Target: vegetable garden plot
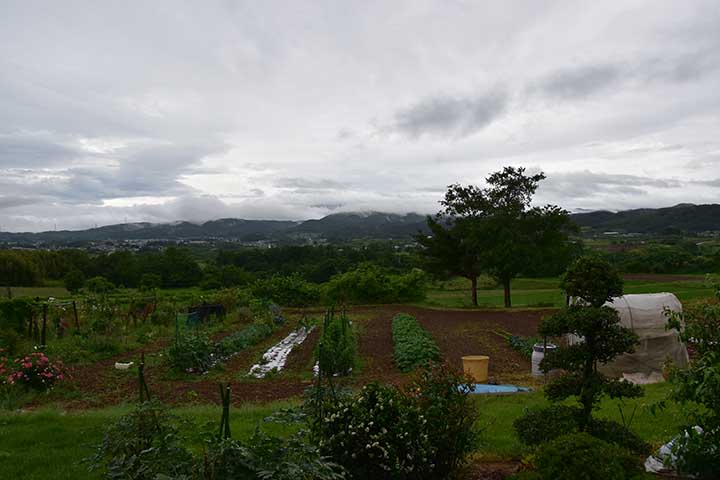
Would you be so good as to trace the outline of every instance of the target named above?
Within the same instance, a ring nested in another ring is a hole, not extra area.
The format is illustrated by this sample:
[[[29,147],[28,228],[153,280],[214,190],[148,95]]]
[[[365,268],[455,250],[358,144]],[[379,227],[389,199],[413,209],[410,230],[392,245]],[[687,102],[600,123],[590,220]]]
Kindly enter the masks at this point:
[[[309,328],[302,326],[291,333],[281,341],[266,351],[262,358],[261,362],[252,366],[248,374],[256,378],[264,378],[267,374],[273,370],[279,371],[283,369],[289,355],[294,347],[303,343],[307,338],[314,327]]]

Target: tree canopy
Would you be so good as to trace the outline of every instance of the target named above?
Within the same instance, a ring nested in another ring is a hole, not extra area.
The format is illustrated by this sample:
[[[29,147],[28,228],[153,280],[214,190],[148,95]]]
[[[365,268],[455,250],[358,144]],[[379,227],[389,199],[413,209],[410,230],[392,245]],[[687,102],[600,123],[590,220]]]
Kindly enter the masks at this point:
[[[447,191],[440,203],[443,208],[434,218],[428,217],[428,224],[432,235],[415,237],[422,246],[430,268],[437,272],[445,272],[469,278],[472,286],[473,304],[477,305],[477,278],[483,271],[490,274],[503,284],[506,308],[511,306],[510,281],[519,274],[532,271],[541,263],[546,265],[552,260],[562,269],[570,260],[572,249],[568,240],[569,234],[574,228],[568,212],[556,206],[531,207],[532,198],[539,184],[546,177],[542,172],[532,175],[527,175],[524,168],[506,167],[500,171],[491,174],[486,178],[487,187],[455,184],[449,186]]]

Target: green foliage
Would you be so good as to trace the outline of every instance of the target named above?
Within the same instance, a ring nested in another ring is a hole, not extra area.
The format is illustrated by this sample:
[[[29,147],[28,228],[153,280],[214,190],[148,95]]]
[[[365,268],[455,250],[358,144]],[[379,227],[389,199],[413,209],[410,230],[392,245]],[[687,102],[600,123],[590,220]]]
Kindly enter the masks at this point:
[[[592,410],[603,395],[607,393],[611,398],[634,397],[643,395],[642,388],[625,381],[611,380],[596,370],[598,363],[603,364],[626,352],[632,352],[638,341],[637,334],[620,325],[617,311],[609,307],[601,306],[610,296],[622,294],[622,283],[618,276],[607,263],[593,258],[577,260],[564,276],[563,284],[568,295],[579,297],[584,303],[569,306],[557,313],[543,319],[538,330],[539,335],[550,337],[561,337],[570,333],[583,340],[573,345],[563,346],[545,356],[540,366],[546,372],[559,367],[565,372],[562,376],[552,379],[545,389],[546,396],[553,401],[560,401],[575,395],[582,408],[581,429],[586,430],[591,421]]]
[[[266,323],[254,323],[239,331],[223,338],[217,345],[217,350],[220,355],[227,355],[235,353],[245,349],[260,342],[271,335],[273,331],[273,327]]]
[[[350,373],[355,366],[356,352],[356,340],[352,323],[344,312],[336,316],[334,310],[329,310],[325,315],[316,354],[320,369],[326,374],[334,375],[332,374],[346,375]],[[322,356],[319,347],[320,343],[322,346]]]
[[[172,423],[175,419],[170,415],[165,407],[156,401],[149,401],[138,405],[132,412],[121,417],[105,434],[101,444],[97,448],[95,454],[87,459],[90,471],[101,471],[106,479],[119,480],[123,479],[144,480],[154,480],[160,478],[188,478],[192,474],[194,461],[191,453],[183,447],[176,427]]]
[[[309,444],[301,435],[294,435],[286,439],[269,436],[258,430],[249,440],[244,442],[228,439],[212,443],[208,451],[203,479],[208,480],[242,479],[255,480],[267,479],[288,480],[340,480],[345,478],[344,469],[321,455],[318,448]]]
[[[12,286],[30,286],[37,285],[41,279],[41,273],[36,263],[26,255],[11,251],[0,251],[0,281],[3,285]]]
[[[569,432],[573,432],[578,430],[579,420],[581,413],[580,409],[576,407],[564,405],[554,405],[552,406],[528,411],[523,416],[519,417],[513,422],[513,426],[518,436],[523,443],[530,446],[536,446],[554,439]]]
[[[313,436],[320,442],[321,451],[345,467],[353,478],[426,479],[451,477],[475,445],[476,438],[474,406],[468,397],[469,385],[460,377],[439,368],[425,373],[404,393],[395,387],[372,384],[365,386],[357,396],[342,398],[336,402],[329,402],[322,411],[322,416],[312,423]]]
[[[392,333],[394,344],[394,355],[395,363],[402,372],[407,372],[412,370],[419,366],[427,364],[432,361],[438,361],[440,358],[440,351],[429,333],[418,324],[415,318],[407,314],[397,314],[392,321]]]
[[[214,345],[211,341],[208,335],[201,331],[192,331],[190,332],[185,332],[178,336],[166,351],[168,361],[171,367],[179,371],[192,372],[204,372],[211,368],[214,362]]]
[[[85,286],[89,292],[98,294],[102,294],[111,292],[116,289],[115,285],[104,277],[100,276],[96,276],[87,280]]]
[[[299,274],[293,274],[289,276],[274,276],[266,280],[258,280],[252,287],[252,292],[255,297],[275,302],[283,306],[290,307],[305,307],[316,304],[320,301],[321,293],[320,288],[316,285],[306,281]]]
[[[575,480],[580,478],[590,480],[622,480],[635,478],[643,472],[639,459],[629,454],[626,450],[593,437],[585,433],[574,433],[562,436],[544,445],[537,454],[535,461],[536,468],[541,477],[546,480]]]
[[[524,168],[507,167],[490,175],[486,180],[488,187],[450,185],[441,204],[444,208],[434,219],[427,217],[432,236],[418,235],[415,239],[425,248],[423,252],[431,268],[470,279],[472,283],[473,305],[477,305],[476,278],[482,271],[487,272],[499,280],[504,288],[504,303],[506,307],[511,307],[510,286],[511,279],[522,273],[534,273],[554,263],[559,268],[567,264],[573,252],[568,239],[568,234],[575,229],[570,221],[568,212],[556,206],[530,207],[531,201],[540,181],[546,178],[544,174],[526,175]]]
[[[509,346],[519,353],[524,357],[529,360],[532,358],[533,348],[536,343],[541,343],[541,338],[536,336],[526,337],[514,335],[509,335],[507,339]]]
[[[599,307],[614,297],[621,296],[623,291],[623,281],[619,275],[608,262],[598,257],[587,256],[576,260],[562,277],[560,286],[568,296],[580,299],[591,306]]]
[[[353,478],[426,478],[433,470],[431,441],[425,426],[425,419],[420,410],[396,388],[371,384],[364,387],[356,398],[343,400],[326,408],[322,420],[315,423],[314,435],[319,439],[322,452],[346,468]]]
[[[308,282],[321,283],[328,282],[332,276],[356,269],[362,263],[368,262],[395,273],[406,273],[418,266],[414,249],[398,248],[389,242],[370,242],[358,246],[348,245],[336,246],[332,245],[312,246],[279,246],[275,248],[244,248],[237,250],[222,250],[217,253],[216,265],[220,267],[232,265],[241,269],[251,275],[260,278],[269,278],[275,275],[287,276],[297,273]]]
[[[669,326],[679,331],[683,341],[693,344],[696,352],[692,364],[686,370],[672,369],[670,377],[673,388],[669,398],[679,403],[687,410],[688,422],[682,427],[681,436],[684,440],[676,443],[675,453],[678,457],[677,466],[681,472],[695,475],[701,478],[715,478],[720,468],[720,404],[720,305],[716,302],[709,302],[689,308],[683,313],[668,311]],[[702,433],[695,431],[694,424],[702,428]],[[720,290],[717,295],[720,302]]]
[[[528,411],[522,416],[514,420],[513,425],[517,435],[524,444],[535,447],[546,443],[566,434],[580,431],[583,414],[582,409],[573,406],[561,405],[553,405],[548,407],[535,409]],[[649,445],[634,433],[624,426],[616,422],[609,420],[592,419],[587,428],[587,433],[601,440],[618,445],[638,454],[647,454],[650,449]]]
[[[162,278],[159,274],[151,273],[144,273],[140,278],[139,282],[138,287],[141,291],[152,291],[156,290],[161,287],[162,283]]]
[[[424,418],[427,422],[425,426],[428,432],[432,432],[430,436],[433,447],[433,462],[435,472],[454,472],[465,462],[467,458],[477,447],[480,433],[476,425],[478,417],[476,407],[467,394],[474,388],[472,380],[452,370],[446,364],[436,364],[422,370],[408,389],[408,394],[423,413]]]
[[[23,333],[32,315],[32,301],[24,299],[15,298],[11,300],[0,300],[0,341],[6,338],[10,332],[17,334]]]
[[[365,263],[350,271],[333,277],[325,286],[325,293],[328,301],[338,304],[367,304],[407,302],[420,300],[425,297],[426,279],[424,273],[418,270],[402,275],[391,274],[386,270],[374,264]]]
[[[63,283],[66,289],[72,294],[76,294],[81,290],[85,283],[85,275],[81,271],[77,270],[72,270],[65,275],[63,279]]]

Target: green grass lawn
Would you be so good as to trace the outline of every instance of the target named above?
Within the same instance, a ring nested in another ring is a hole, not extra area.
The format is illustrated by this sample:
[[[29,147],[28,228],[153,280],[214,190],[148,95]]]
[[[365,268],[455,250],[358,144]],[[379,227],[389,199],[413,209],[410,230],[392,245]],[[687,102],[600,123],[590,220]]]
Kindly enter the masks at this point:
[[[559,287],[560,280],[556,278],[519,278],[513,280],[511,286],[511,295],[513,307],[531,308],[536,307],[563,307],[566,298]],[[674,293],[683,302],[690,302],[712,297],[713,293],[700,277],[696,280],[659,281],[645,280],[625,280],[625,293],[630,294],[668,292]],[[420,306],[439,308],[472,308],[470,288],[470,282],[462,277],[432,285],[425,300],[419,303]],[[502,288],[478,289],[478,302],[480,308],[503,308],[504,296]]]
[[[516,437],[512,425],[513,421],[524,413],[525,409],[550,405],[541,392],[501,396],[477,396],[476,400],[480,416],[480,423],[483,430],[481,455],[485,456],[506,458],[510,457],[517,458],[527,451]],[[650,411],[650,406],[664,399],[667,395],[670,387],[665,383],[645,386],[645,396],[638,399],[623,400],[623,413],[628,420],[637,406],[630,428],[655,447],[664,443],[676,434],[682,418],[679,408],[672,404],[665,410],[654,416]],[[599,418],[608,418],[622,423],[620,412],[618,408],[619,402],[605,398],[602,402],[599,410],[594,414]]]
[[[50,409],[32,412],[14,413],[0,413],[0,479],[42,480],[53,479],[100,479],[99,474],[89,473],[82,460],[91,454],[95,445],[101,441],[104,430],[130,409],[128,405],[73,413]],[[233,408],[231,412],[231,430],[235,438],[248,437],[262,420],[277,409],[287,407],[289,403],[276,403],[267,405]],[[173,409],[173,414],[189,419],[201,426],[207,422],[219,422],[221,413],[220,406],[197,406]],[[273,424],[265,424],[263,431],[276,434],[288,434],[290,429]]]
[[[88,473],[81,460],[92,453],[94,445],[101,440],[104,430],[121,415],[129,411],[129,405],[77,412],[66,412],[50,409],[17,413],[0,413],[0,479],[92,479],[100,476]],[[515,436],[512,426],[513,420],[523,414],[525,409],[545,405],[546,401],[540,391],[526,394],[474,397],[479,411],[483,443],[477,455],[491,459],[521,458],[527,452]],[[655,446],[665,442],[675,434],[682,417],[677,407],[672,407],[655,416],[650,413],[649,406],[667,396],[668,384],[646,386],[646,397],[624,402],[625,415],[629,416],[637,405],[631,428]],[[286,402],[263,405],[253,405],[231,409],[231,429],[235,438],[247,438],[261,421],[275,410],[292,405]],[[220,406],[193,406],[173,409],[173,413],[199,425],[220,420]],[[604,400],[596,416],[621,420],[616,401]],[[263,423],[265,432],[282,435],[289,434],[291,427]]]

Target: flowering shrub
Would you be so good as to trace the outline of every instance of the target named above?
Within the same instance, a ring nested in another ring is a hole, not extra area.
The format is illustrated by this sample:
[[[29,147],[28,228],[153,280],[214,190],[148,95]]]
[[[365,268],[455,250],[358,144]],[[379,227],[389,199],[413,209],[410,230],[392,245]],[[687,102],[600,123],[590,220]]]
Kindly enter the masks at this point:
[[[476,445],[477,431],[475,426],[476,414],[474,403],[467,397],[471,387],[463,377],[442,366],[434,366],[422,371],[406,392],[392,386],[368,385],[355,397],[345,397],[336,402],[328,402],[321,410],[321,415],[311,423],[312,432],[319,443],[321,452],[345,468],[355,478],[431,479],[436,478],[450,478]]]
[[[59,381],[64,380],[63,366],[61,362],[51,362],[47,356],[41,352],[35,352],[23,357],[15,359],[11,366],[12,370],[7,377],[7,383],[13,385],[22,385],[36,390],[45,391],[50,389]],[[0,360],[0,373],[7,373],[10,369],[7,364],[7,361]]]
[[[394,387],[372,384],[364,387],[357,397],[339,401],[325,410],[323,418],[315,424],[315,433],[320,439],[321,451],[348,470],[353,478],[387,478],[391,474],[396,478],[425,478],[433,470],[432,445],[425,427],[427,422],[419,408]]]

